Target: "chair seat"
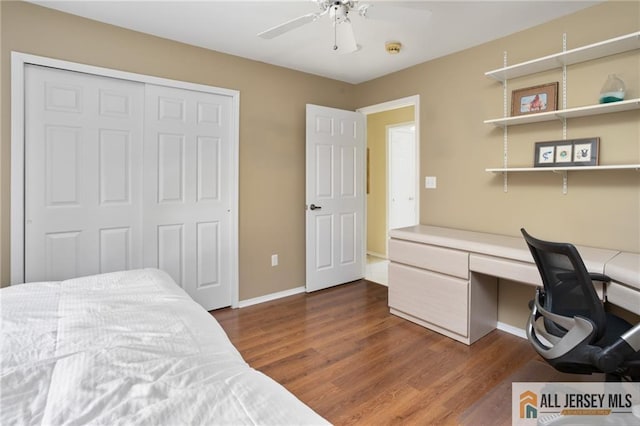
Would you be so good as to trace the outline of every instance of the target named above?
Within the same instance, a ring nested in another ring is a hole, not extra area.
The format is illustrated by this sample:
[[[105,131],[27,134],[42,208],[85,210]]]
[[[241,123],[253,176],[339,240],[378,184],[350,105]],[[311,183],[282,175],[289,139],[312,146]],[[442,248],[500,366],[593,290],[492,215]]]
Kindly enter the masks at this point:
[[[606,329],[605,333],[599,341],[593,345],[603,348],[612,344],[623,334],[627,331],[633,327],[630,323],[614,314],[607,312],[606,315]]]

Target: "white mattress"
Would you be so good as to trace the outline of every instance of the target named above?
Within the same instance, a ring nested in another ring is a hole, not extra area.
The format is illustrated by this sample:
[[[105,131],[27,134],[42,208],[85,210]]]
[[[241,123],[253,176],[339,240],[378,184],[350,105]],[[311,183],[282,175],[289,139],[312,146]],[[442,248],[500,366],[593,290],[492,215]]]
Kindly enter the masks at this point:
[[[0,290],[0,350],[0,425],[20,424],[71,425],[84,424],[129,425],[133,424],[170,425],[228,424],[237,425],[277,425],[328,424],[325,420],[276,382],[246,364],[215,319],[197,304],[163,272],[152,269],[105,274],[59,282],[33,283],[13,286]]]

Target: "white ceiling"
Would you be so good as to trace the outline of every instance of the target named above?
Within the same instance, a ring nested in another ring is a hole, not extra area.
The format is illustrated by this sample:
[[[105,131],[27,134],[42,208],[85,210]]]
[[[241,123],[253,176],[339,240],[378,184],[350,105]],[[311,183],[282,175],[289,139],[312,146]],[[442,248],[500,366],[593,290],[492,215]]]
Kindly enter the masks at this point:
[[[333,28],[328,15],[273,39],[267,40],[256,36],[260,32],[299,16],[321,11],[314,0],[267,1],[222,1],[218,0],[184,1],[163,1],[28,0],[36,4],[107,23],[213,50],[352,83],[360,83],[439,57],[499,38],[602,2],[602,0],[585,0],[441,1],[395,1],[361,0],[359,4],[371,4],[377,12],[387,14],[385,19],[366,19],[354,13],[349,14],[360,50],[353,53],[340,55],[333,52]],[[400,41],[404,47],[399,55],[389,55],[383,48],[386,41]]]

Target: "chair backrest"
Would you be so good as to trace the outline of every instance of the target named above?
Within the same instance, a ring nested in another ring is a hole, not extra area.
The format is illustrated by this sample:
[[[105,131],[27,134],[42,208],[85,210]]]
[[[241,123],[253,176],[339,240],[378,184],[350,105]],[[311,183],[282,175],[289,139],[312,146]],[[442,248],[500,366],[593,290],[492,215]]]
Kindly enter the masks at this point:
[[[606,316],[603,305],[597,294],[590,276],[578,251],[572,244],[545,241],[537,239],[528,234],[523,227],[521,231],[533,257],[542,279],[544,287],[544,308],[553,313],[569,317],[580,316],[590,320],[595,324],[596,334],[593,340],[597,341],[604,335],[606,327]],[[545,320],[545,326],[553,335],[562,336],[567,331],[548,320]]]

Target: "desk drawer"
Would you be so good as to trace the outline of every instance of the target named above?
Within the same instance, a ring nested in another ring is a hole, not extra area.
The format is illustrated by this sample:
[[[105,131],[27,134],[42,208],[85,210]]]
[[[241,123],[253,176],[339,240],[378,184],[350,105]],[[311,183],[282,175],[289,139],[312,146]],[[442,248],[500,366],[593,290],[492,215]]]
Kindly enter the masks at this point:
[[[401,311],[425,321],[466,337],[468,333],[467,323],[468,313],[468,281],[391,262],[389,266],[389,307]]]
[[[393,261],[458,277],[467,280],[469,276],[468,273],[468,253],[451,249],[434,246],[395,239],[389,240],[389,259]]]
[[[533,285],[542,286],[542,281],[538,270],[535,264],[497,257],[478,254],[470,254],[469,267],[471,271],[489,275]]]

